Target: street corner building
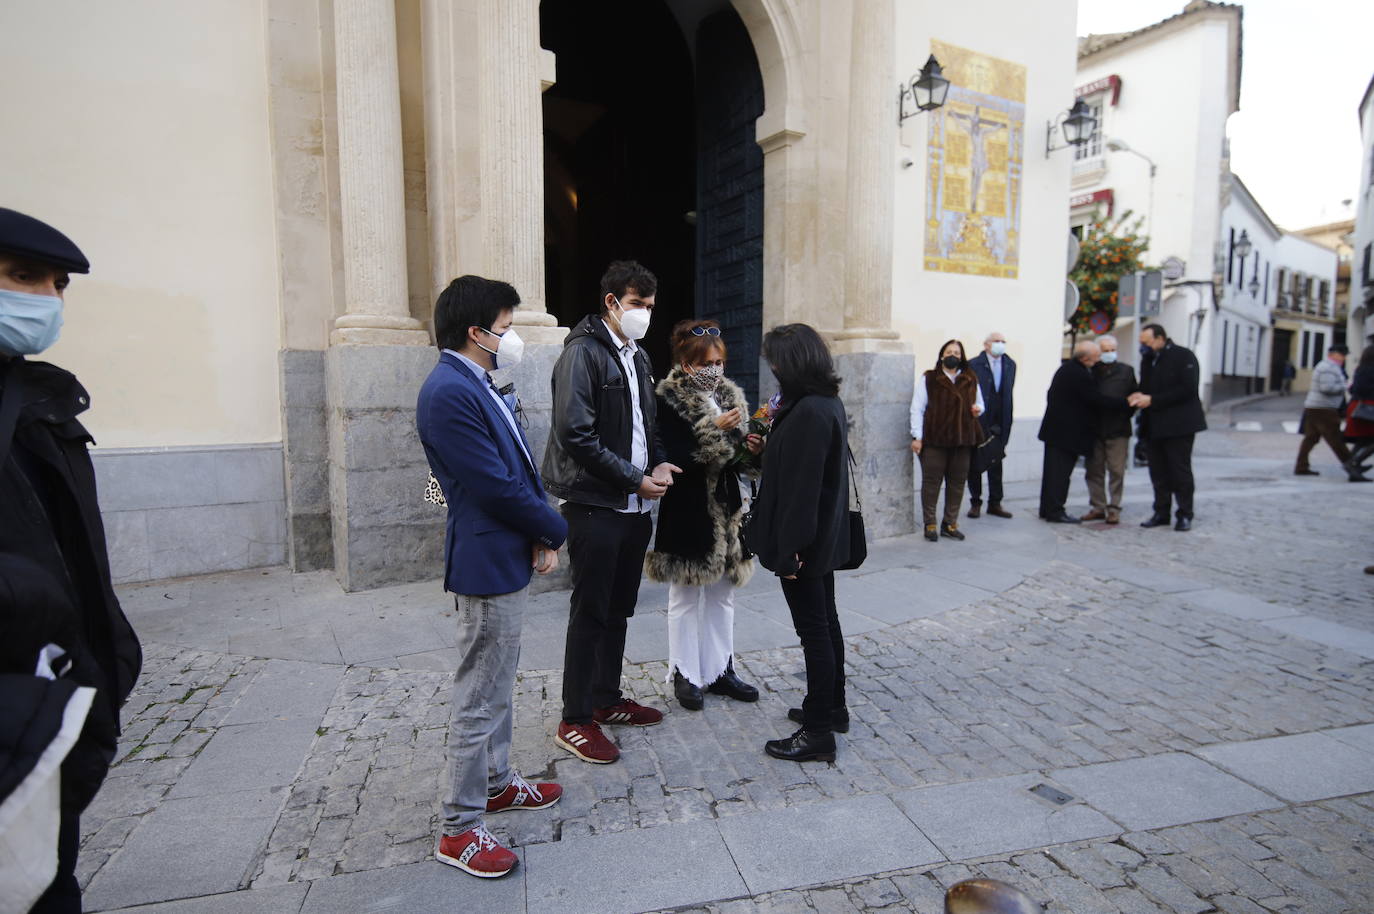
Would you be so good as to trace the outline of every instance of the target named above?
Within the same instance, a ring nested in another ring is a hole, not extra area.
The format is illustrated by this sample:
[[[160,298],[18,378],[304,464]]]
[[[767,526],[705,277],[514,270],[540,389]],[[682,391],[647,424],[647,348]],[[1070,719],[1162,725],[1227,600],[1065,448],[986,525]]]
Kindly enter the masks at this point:
[[[94,273],[71,286],[67,330],[46,358],[75,372],[92,393],[90,426],[116,581],[130,582],[285,563],[298,571],[331,568],[349,591],[437,576],[442,565],[443,515],[424,499],[427,466],[413,423],[416,392],[435,360],[430,314],[438,290],[464,272],[510,281],[524,299],[515,319],[528,355],[500,384],[515,383],[538,453],[549,429],[550,371],[569,327],[596,307],[598,278],[610,259],[637,258],[661,278],[648,347],[658,375],[668,371],[668,329],[686,316],[720,320],[735,378],[753,406],[774,391],[759,352],[765,329],[802,320],[822,330],[836,354],[871,535],[914,530],[913,470],[905,423],[915,376],[942,341],[958,337],[973,351],[990,330],[1005,332],[1025,390],[1043,390],[1059,361],[1072,155],[1045,148],[1075,99],[1074,2],[950,4],[919,0],[206,0],[176,8],[143,0],[108,5],[55,0],[7,6],[0,14],[0,111],[13,129],[0,147],[3,204],[63,227],[90,254]],[[1007,478],[1034,474],[1033,433],[1013,435]],[[950,84],[934,98],[920,81],[932,56]],[[1037,422],[1034,395],[1022,424]]]

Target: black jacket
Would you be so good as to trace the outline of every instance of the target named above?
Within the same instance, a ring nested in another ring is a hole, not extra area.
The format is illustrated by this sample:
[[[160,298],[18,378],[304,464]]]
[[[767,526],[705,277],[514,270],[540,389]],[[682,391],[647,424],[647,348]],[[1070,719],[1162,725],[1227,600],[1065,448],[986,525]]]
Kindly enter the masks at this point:
[[[39,649],[52,642],[67,652],[72,664],[67,676],[74,684],[94,687],[98,691],[80,738],[63,765],[63,811],[80,812],[94,796],[116,751],[120,707],[134,686],[141,664],[141,647],[113,592],[93,469],[86,446],[92,439],[76,417],[90,405],[86,392],[72,374],[47,363],[0,359],[0,401],[17,393],[21,404],[8,458],[0,466],[0,634],[0,673],[34,674]]]
[[[1127,406],[1125,397],[1109,397],[1099,392],[1094,384],[1091,371],[1075,358],[1064,361],[1054,376],[1048,393],[1046,410],[1038,435],[1039,440],[1082,456],[1091,455],[1096,441],[1098,412],[1103,409],[1119,409]]]
[[[706,396],[690,387],[682,370],[674,369],[658,386],[658,421],[667,460],[683,469],[660,502],[654,549],[645,558],[645,572],[651,580],[695,586],[713,584],[727,574],[735,587],[747,584],[754,571],[753,559],[744,557],[738,540],[743,507],[739,484],[740,464],[735,462],[746,434],[748,409],[742,389],[725,378],[713,398],[723,413],[738,407],[745,418],[737,428],[725,432],[714,425],[717,416]]]
[[[1151,405],[1143,411],[1151,440],[1191,435],[1206,429],[1205,413],[1199,396],[1200,371],[1197,359],[1191,351],[1170,341],[1152,358],[1144,357],[1141,370],[1140,390],[1152,398]]]
[[[1098,392],[1110,397],[1123,399],[1139,389],[1132,365],[1117,362],[1113,363],[1099,362],[1091,370]],[[1132,436],[1131,418],[1135,409],[1124,403],[1119,407],[1106,407],[1098,410],[1097,435],[1102,440]]]
[[[820,576],[841,566],[849,557],[847,422],[844,406],[838,397],[811,395],[783,405],[776,416],[763,455],[761,486],[753,510],[749,544],[764,567],[779,575]],[[798,570],[794,555],[799,555],[803,566]]]
[[[1009,438],[1014,416],[1013,392],[1017,369],[1016,363],[1007,355],[1001,356],[1002,376],[1000,390],[995,389],[990,357],[984,352],[969,361],[969,366],[977,377],[982,393],[985,409],[979,418],[985,432],[991,441],[980,450],[990,452],[988,459],[1000,459],[1004,454]]]
[[[609,332],[599,315],[589,315],[570,331],[552,374],[552,423],[542,467],[544,486],[551,495],[579,504],[620,509],[628,505],[628,495],[635,492],[650,469],[665,460],[656,429],[656,405],[651,364],[645,351],[638,347],[635,358],[641,412],[646,436],[648,467],[637,467],[630,463],[633,429],[631,414],[632,399],[620,361],[618,342]]]

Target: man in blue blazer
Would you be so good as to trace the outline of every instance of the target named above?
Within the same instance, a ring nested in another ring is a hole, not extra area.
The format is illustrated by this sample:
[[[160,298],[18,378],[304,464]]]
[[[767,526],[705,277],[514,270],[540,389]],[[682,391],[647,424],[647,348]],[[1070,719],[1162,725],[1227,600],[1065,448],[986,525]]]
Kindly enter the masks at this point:
[[[988,515],[1011,519],[1012,515],[1002,507],[1003,492],[1002,465],[1013,421],[1013,392],[1016,374],[1016,364],[1006,353],[1006,337],[1000,332],[988,333],[984,343],[984,351],[968,363],[978,379],[986,409],[979,418],[988,440],[987,444],[975,450],[968,485],[971,501],[968,516],[976,519],[982,512],[982,474],[986,472],[988,479]]]
[[[524,345],[510,325],[520,297],[511,285],[470,275],[455,279],[437,299],[434,323],[441,358],[419,392],[417,411],[418,436],[448,505],[444,589],[456,595],[458,664],[454,679],[448,749],[450,776],[437,859],[485,879],[504,875],[516,866],[517,856],[497,842],[483,825],[483,815],[514,809],[539,809],[557,802],[563,791],[558,784],[528,782],[510,767],[513,691],[520,648],[521,624],[532,573],[547,574],[558,565],[557,551],[567,536],[567,523],[550,505],[518,419],[491,380],[490,371],[518,363]]]

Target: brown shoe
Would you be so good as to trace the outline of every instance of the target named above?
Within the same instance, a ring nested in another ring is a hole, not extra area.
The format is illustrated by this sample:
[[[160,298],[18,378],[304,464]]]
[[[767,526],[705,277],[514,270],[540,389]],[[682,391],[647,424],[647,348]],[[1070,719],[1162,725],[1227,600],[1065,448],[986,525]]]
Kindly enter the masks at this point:
[[[1119,524],[1120,520],[1120,509],[1108,508],[1106,512],[1106,523],[1112,525]]]
[[[1080,520],[1085,522],[1089,521],[1102,520],[1106,518],[1105,512],[1099,509],[1093,508],[1079,518]]]
[[[970,518],[977,518],[981,516],[981,502],[972,501],[967,516]]]
[[[1003,509],[1000,503],[990,503],[986,513],[992,516],[1008,519],[1013,517],[1012,513]]]

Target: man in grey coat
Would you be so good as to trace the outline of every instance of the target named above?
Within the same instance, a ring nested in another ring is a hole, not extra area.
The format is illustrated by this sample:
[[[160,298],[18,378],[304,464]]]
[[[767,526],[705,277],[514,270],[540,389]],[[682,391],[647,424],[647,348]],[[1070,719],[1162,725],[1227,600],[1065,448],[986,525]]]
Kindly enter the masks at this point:
[[[1351,455],[1341,436],[1341,409],[1345,400],[1346,382],[1343,366],[1348,350],[1344,345],[1334,345],[1328,349],[1327,357],[1314,368],[1311,385],[1304,404],[1303,423],[1304,436],[1298,452],[1294,473],[1301,476],[1320,475],[1310,467],[1309,456],[1318,441],[1324,438],[1343,466],[1349,461]]]

